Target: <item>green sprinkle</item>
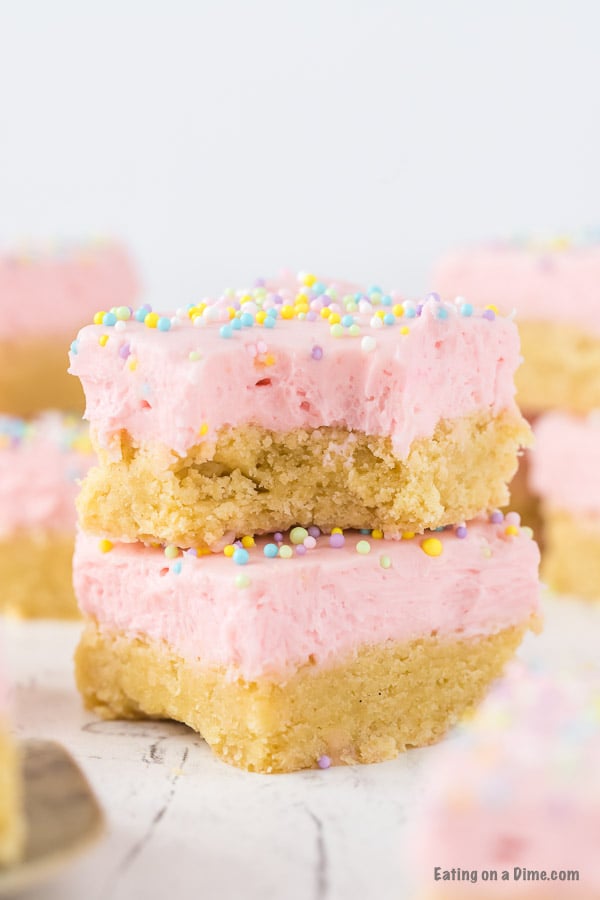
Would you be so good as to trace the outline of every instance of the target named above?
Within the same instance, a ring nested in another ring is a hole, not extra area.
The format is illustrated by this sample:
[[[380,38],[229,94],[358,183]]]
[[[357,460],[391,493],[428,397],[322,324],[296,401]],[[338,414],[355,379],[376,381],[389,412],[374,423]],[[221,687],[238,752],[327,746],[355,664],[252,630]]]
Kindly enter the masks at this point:
[[[240,574],[235,577],[235,583],[236,587],[243,589],[249,587],[251,580],[248,575],[244,574]]]
[[[390,557],[386,555],[382,555],[380,558],[380,566],[385,569],[389,569],[392,565]]]
[[[302,544],[308,535],[308,531],[304,528],[299,526],[293,528],[290,532],[290,539],[293,544]]]
[[[290,558],[293,554],[292,548],[286,545],[284,545],[279,548],[279,556],[285,559]]]
[[[164,554],[167,558],[172,559],[176,558],[179,554],[179,549],[176,545],[170,544],[165,547]]]
[[[359,554],[365,555],[370,553],[371,547],[370,543],[368,541],[362,540],[356,544],[356,549]]]

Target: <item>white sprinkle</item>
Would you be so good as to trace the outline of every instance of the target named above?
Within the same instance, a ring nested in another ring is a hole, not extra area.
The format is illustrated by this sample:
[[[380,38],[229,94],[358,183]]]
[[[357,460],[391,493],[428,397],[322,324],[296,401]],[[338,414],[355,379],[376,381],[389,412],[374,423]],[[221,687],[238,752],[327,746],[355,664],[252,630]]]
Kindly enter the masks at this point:
[[[114,327],[115,331],[121,332],[125,330],[126,328],[126,322],[122,320],[118,320],[115,324]]]
[[[383,322],[381,318],[377,316],[373,316],[370,321],[370,326],[375,329],[379,329],[383,327]]]
[[[361,341],[361,350],[365,353],[369,353],[375,350],[377,343],[375,338],[371,336],[364,336]],[[378,317],[377,321],[380,322],[381,321]]]

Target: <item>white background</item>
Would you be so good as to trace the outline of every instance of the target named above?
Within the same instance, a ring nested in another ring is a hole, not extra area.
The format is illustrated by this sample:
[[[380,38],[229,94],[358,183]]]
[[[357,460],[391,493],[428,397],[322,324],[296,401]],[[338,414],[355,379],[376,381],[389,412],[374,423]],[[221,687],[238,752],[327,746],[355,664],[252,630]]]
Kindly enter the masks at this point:
[[[286,265],[417,292],[428,288],[427,273],[438,252],[458,241],[527,232],[573,231],[599,223],[600,4],[595,0],[506,0],[499,4],[480,0],[365,0],[274,2],[186,0],[0,0],[0,242],[116,233],[129,241],[141,266],[151,302],[174,307],[229,285],[240,286]]]

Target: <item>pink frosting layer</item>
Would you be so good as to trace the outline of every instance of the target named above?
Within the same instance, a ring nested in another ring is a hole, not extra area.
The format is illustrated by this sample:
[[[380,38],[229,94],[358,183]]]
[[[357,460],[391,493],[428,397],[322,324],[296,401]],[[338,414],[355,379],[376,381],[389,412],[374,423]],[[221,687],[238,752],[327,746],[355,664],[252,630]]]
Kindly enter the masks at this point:
[[[392,326],[373,327],[373,310],[366,299],[353,317],[361,335],[333,337],[329,324],[318,313],[313,321],[278,318],[273,329],[258,324],[235,332],[228,340],[219,335],[224,320],[230,320],[225,306],[217,302],[193,323],[185,312],[172,318],[168,332],[131,320],[112,327],[93,325],[82,328],[71,354],[70,372],[81,378],[87,401],[86,416],[104,447],[124,428],[137,444],[158,441],[182,454],[201,439],[211,440],[218,428],[252,423],[279,432],[334,424],[371,434],[392,436],[395,452],[405,457],[414,438],[431,436],[440,420],[461,417],[483,410],[515,410],[513,375],[520,361],[518,334],[513,322],[504,318],[487,319],[477,310],[471,317],[460,315],[455,305],[428,300],[413,318],[403,315]]]
[[[64,336],[72,333],[99,310],[133,303],[138,292],[138,285],[131,261],[124,249],[114,243],[95,243],[72,247],[62,253],[28,256],[5,253],[0,256],[0,340],[24,339],[34,337]]]
[[[536,442],[535,452],[530,455],[529,481],[532,491],[541,497],[551,506],[576,514],[600,515],[600,413],[596,412],[585,418],[578,418],[562,412],[551,412],[536,420],[534,427]]]
[[[94,460],[85,423],[73,417],[49,411],[32,422],[0,416],[0,539],[5,539],[20,530],[39,529],[61,532],[74,532],[76,518],[74,503],[78,488],[78,482],[86,473]]]
[[[483,704],[472,721],[463,726],[456,741],[447,741],[429,770],[426,803],[416,830],[415,851],[427,896],[444,898],[452,885],[460,897],[481,896],[481,870],[497,870],[499,882],[486,884],[486,896],[511,897],[600,898],[600,868],[597,863],[600,835],[600,673],[587,671],[576,676],[524,672],[516,662]],[[449,871],[458,868],[479,873],[477,885],[433,881],[434,865]],[[514,867],[548,871],[547,883],[514,879]],[[579,882],[551,882],[551,871],[580,870]],[[509,871],[510,882],[501,882],[501,871]]]
[[[432,285],[446,296],[462,295],[473,302],[495,305],[506,313],[515,307],[521,320],[556,320],[600,334],[600,245],[578,246],[559,250],[539,249],[499,244],[456,250],[442,258],[433,273]]]
[[[435,634],[455,639],[488,634],[525,621],[538,610],[538,547],[524,532],[515,537],[506,536],[505,525],[478,521],[469,524],[467,538],[460,539],[450,530],[434,534],[444,549],[440,556],[428,556],[421,547],[422,538],[400,541],[368,540],[370,553],[357,553],[356,544],[365,537],[347,531],[343,548],[331,548],[328,535],[319,537],[315,548],[289,559],[264,557],[265,538],[249,550],[249,562],[242,566],[220,553],[196,558],[188,553],[169,560],[161,549],[135,544],[116,545],[107,553],[101,552],[99,539],[79,534],[74,561],[74,582],[81,609],[109,629],[166,641],[172,650],[184,657],[228,669],[232,677],[240,675],[249,680],[265,675],[285,677],[310,659],[319,665],[330,665],[361,645],[410,640]],[[244,588],[235,583],[238,575],[250,581]]]

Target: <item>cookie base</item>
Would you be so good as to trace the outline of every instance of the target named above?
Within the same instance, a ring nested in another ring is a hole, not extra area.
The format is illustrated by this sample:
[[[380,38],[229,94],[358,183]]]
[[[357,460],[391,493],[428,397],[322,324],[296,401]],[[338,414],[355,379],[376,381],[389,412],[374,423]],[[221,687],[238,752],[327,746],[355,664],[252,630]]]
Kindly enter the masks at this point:
[[[577,515],[576,517],[566,511],[546,508],[544,512],[544,549],[541,572],[543,578],[553,590],[559,593],[574,595],[593,600],[600,600],[600,517]]]
[[[391,439],[330,427],[279,434],[254,426],[223,429],[214,442],[199,443],[182,459],[165,447],[132,447],[126,435],[122,435],[118,461],[110,461],[101,448],[97,448],[102,464],[87,473],[78,502],[81,525],[88,532],[117,539],[156,541],[187,547],[204,547],[222,544],[236,536],[282,531],[295,525],[316,525],[327,531],[335,527],[380,529],[389,537],[398,537],[405,531],[419,532],[468,519],[487,509],[503,506],[509,501],[507,485],[516,470],[518,447],[529,444],[530,427],[518,413],[508,412],[495,416],[488,411],[472,416],[440,423],[432,437],[415,440],[406,460],[394,455]]]
[[[74,546],[74,535],[50,532],[26,532],[22,531],[8,539],[0,540],[0,611],[12,615],[25,618],[56,618],[65,619],[78,618],[79,614],[72,583],[72,562]]]
[[[494,635],[465,639],[429,637],[404,643],[391,642],[361,648],[334,667],[320,668],[307,663],[283,683],[267,678],[249,682],[218,668],[203,667],[201,662],[181,658],[163,643],[103,630],[95,621],[88,620],[76,654],[76,678],[86,706],[104,718],[171,718],[185,723],[200,733],[218,757],[229,763],[249,771],[268,773],[289,772],[316,766],[321,755],[329,756],[333,764],[369,763],[392,759],[408,748],[428,745],[438,740],[469,708],[476,704],[513,654],[531,622],[507,628]]]
[[[4,722],[0,721],[0,866],[6,866],[17,862],[22,854],[24,843],[24,819],[22,809],[22,798],[20,764],[17,748],[7,730]]]
[[[21,417],[32,416],[46,409],[56,409],[83,413],[85,406],[83,391],[78,379],[67,374],[68,362],[67,350],[74,336],[70,333],[62,336],[31,338],[25,340],[0,342],[0,409],[3,413]]]

